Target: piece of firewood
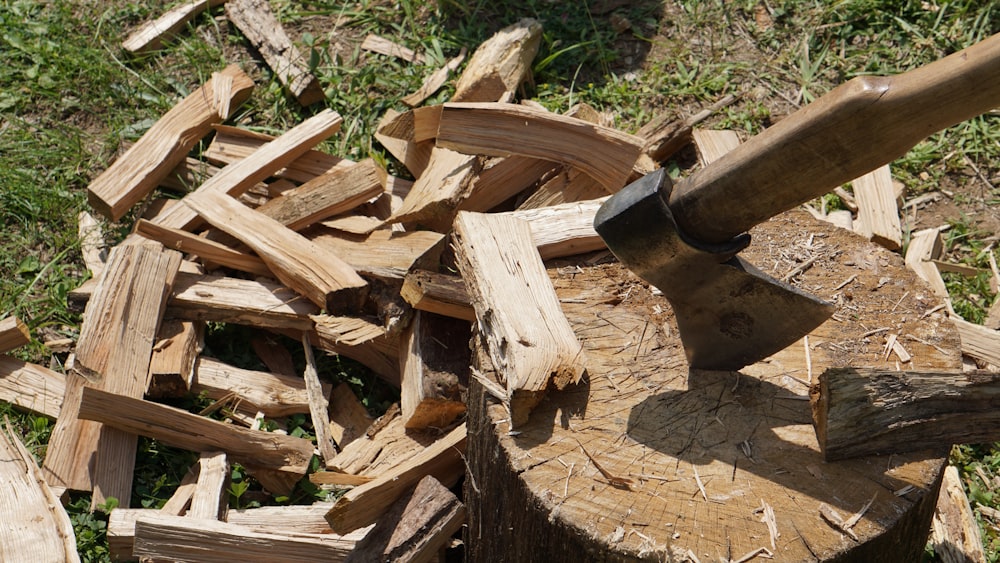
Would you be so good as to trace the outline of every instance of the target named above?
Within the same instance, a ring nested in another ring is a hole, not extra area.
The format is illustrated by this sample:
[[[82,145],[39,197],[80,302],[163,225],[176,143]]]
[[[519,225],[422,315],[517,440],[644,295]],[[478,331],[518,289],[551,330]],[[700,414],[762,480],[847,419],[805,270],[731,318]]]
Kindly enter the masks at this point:
[[[943,563],[985,562],[986,560],[979,528],[965,492],[957,467],[950,465],[945,468],[931,529],[929,544]]]
[[[463,320],[470,321],[476,321],[475,311],[472,307],[469,294],[461,277],[424,270],[416,270],[407,274],[401,289],[401,296],[415,309]]]
[[[68,515],[58,497],[48,485],[33,457],[8,426],[0,434],[0,488],[5,491],[5,500],[0,505],[0,517],[4,523],[0,530],[0,543],[4,561],[26,561],[79,562],[80,558],[77,553],[74,531]]]
[[[305,358],[305,368],[303,377],[307,395],[311,419],[316,437],[317,447],[321,457],[325,461],[332,460],[338,453],[330,431],[329,403],[328,399],[329,385],[324,389],[319,379],[318,371],[309,334],[304,332],[302,340]]]
[[[81,397],[86,380],[80,375],[71,371],[65,375],[64,392],[55,426],[52,431],[43,464],[43,470],[46,480],[60,498],[66,490],[88,491],[93,488],[92,477],[94,457],[94,447],[100,435],[101,425],[92,421],[80,419],[78,415]]]
[[[519,21],[502,29],[481,44],[470,58],[465,70],[457,82],[453,101],[488,101],[511,102],[520,86],[530,75],[532,62],[537,53],[542,38],[542,25],[536,19],[524,18]]]
[[[406,429],[397,404],[393,404],[385,413],[370,424],[359,437],[343,447],[333,463],[329,465],[328,470],[356,476],[377,477],[412,458],[433,444],[439,436],[437,432],[413,432]]]
[[[239,195],[255,184],[269,177],[276,171],[283,168],[320,142],[339,130],[343,119],[337,112],[329,109],[320,112],[273,140],[262,145],[248,156],[226,167],[206,181],[181,201],[202,193]],[[198,215],[189,206],[175,205],[156,217],[155,222],[164,226],[181,229],[188,229],[196,222]]]
[[[349,266],[333,254],[274,220],[242,205],[227,195],[212,191],[191,193],[182,200],[200,216],[215,227],[240,240],[260,256],[279,280],[300,293],[318,306],[328,311],[355,311],[361,307],[368,289],[367,283]]]
[[[443,66],[435,71],[425,79],[421,86],[414,92],[400,99],[402,102],[411,107],[415,107],[419,105],[436,92],[446,83],[451,73],[458,69],[458,68],[464,60],[466,55],[466,48],[462,47],[459,54],[451,59]]]
[[[533,209],[599,198],[608,195],[608,191],[604,189],[601,184],[591,177],[576,169],[563,168],[551,176],[530,196],[518,206],[519,210]]]
[[[544,265],[531,238],[530,227],[524,222],[511,217],[461,212],[455,222],[455,251],[458,265],[475,309],[480,333],[485,340],[493,365],[497,366],[507,390],[506,406],[510,410],[512,425],[516,427],[527,422],[530,411],[541,400],[550,384],[558,389],[579,381],[585,371],[586,359],[583,349],[564,315]]]
[[[958,330],[961,340],[961,347],[964,354],[1000,367],[1000,332],[977,324],[966,321],[952,314],[949,318]]]
[[[885,165],[871,172],[853,180],[852,184],[858,207],[858,233],[865,237],[893,251],[899,250],[902,245],[900,220],[892,177],[889,165]]]
[[[380,475],[377,479],[352,489],[334,503],[326,517],[334,532],[342,534],[373,523],[398,498],[427,475],[433,476],[446,486],[453,486],[464,472],[464,456],[466,440],[466,429],[464,424],[451,431],[415,456]]]
[[[528,223],[533,241],[542,259],[546,260],[603,249],[607,246],[594,229],[593,224],[596,212],[607,198],[581,201],[532,209],[521,209],[497,215],[508,215]]]
[[[940,452],[948,450],[952,444],[993,442],[1000,439],[1000,416],[996,407],[1000,404],[1000,374],[981,372],[952,373],[944,372],[907,372],[854,368],[832,368],[825,371],[811,391],[814,423],[821,448],[827,461],[877,454],[899,453],[926,449]]]
[[[216,125],[215,136],[202,156],[209,161],[222,165],[229,165],[249,157],[262,146],[274,140],[278,137],[233,126]],[[274,172],[275,176],[283,180],[305,183],[321,175],[340,169],[348,168],[354,165],[353,161],[325,153],[315,149],[310,149],[294,159],[283,168]]]
[[[287,347],[280,343],[269,335],[259,335],[251,339],[251,345],[256,355],[264,364],[268,371],[275,374],[292,377],[297,377],[298,372],[291,354]]]
[[[17,408],[55,419],[59,416],[65,392],[66,376],[39,365],[30,363],[5,355],[0,355],[0,400],[11,404]]]
[[[942,244],[939,228],[931,228],[912,233],[910,238],[905,257],[905,264],[927,283],[937,296],[947,301],[950,297],[940,273],[932,261],[940,256]]]
[[[329,404],[330,431],[332,438],[341,450],[357,438],[364,435],[372,420],[367,411],[347,382],[342,382],[331,390]]]
[[[80,250],[84,263],[94,278],[98,277],[102,272],[107,259],[107,250],[101,226],[97,219],[86,211],[81,211],[78,215],[78,237],[80,241]]]
[[[740,140],[739,136],[735,131],[727,130],[717,130],[693,129],[691,133],[692,139],[697,148],[702,166],[706,166],[730,151],[740,144]]]
[[[134,555],[160,560],[208,563],[228,563],[233,561],[236,553],[239,561],[246,563],[271,563],[277,560],[289,563],[313,563],[317,561],[342,561],[355,546],[356,540],[347,540],[332,534],[306,534],[282,531],[277,529],[266,532],[255,531],[241,525],[211,520],[153,514],[144,514],[135,521]]]
[[[399,58],[411,63],[422,64],[424,61],[423,56],[404,46],[398,44],[384,37],[369,33],[365,37],[361,44],[360,49],[392,57]]]
[[[692,141],[694,126],[700,123],[721,109],[735,102],[737,98],[732,95],[727,95],[711,106],[700,112],[687,118],[679,119],[671,119],[665,114],[658,116],[640,128],[635,135],[645,140],[643,152],[656,162],[662,162],[677,152]]]
[[[9,316],[0,321],[0,354],[4,354],[29,343],[31,339],[29,328],[17,316]]]
[[[231,0],[226,3],[225,11],[227,18],[239,29],[261,56],[281,82],[302,106],[309,106],[325,99],[325,95],[316,77],[312,74],[306,61],[288,36],[266,0]]]
[[[144,135],[88,186],[88,199],[91,206],[104,216],[117,221],[135,204],[151,192],[187,155],[193,146],[211,130],[211,125],[226,120],[232,111],[249,97],[254,82],[236,65],[231,65],[219,73],[214,73],[211,79],[162,116]]]
[[[389,109],[380,121],[373,136],[391,155],[401,162],[414,177],[420,177],[427,165],[434,142],[426,140],[419,142],[414,139],[414,119],[413,112],[407,111],[402,113]]]
[[[480,160],[476,155],[464,154],[441,147],[434,147],[431,152],[428,163],[404,201],[402,208],[396,211],[389,221],[407,224],[417,224],[424,225],[439,232],[446,232],[452,221],[459,202],[468,191],[481,166]]]
[[[410,491],[399,498],[376,522],[374,527],[347,557],[346,562],[391,561],[430,561],[446,543],[462,526],[466,517],[465,508],[459,499],[432,476],[426,476]]]
[[[161,513],[180,516],[185,514],[189,506],[195,492],[201,467],[199,463],[195,463],[190,466],[172,495],[164,504],[160,509]]]
[[[587,122],[583,120],[528,108],[520,105],[496,103],[449,103],[444,104],[437,139],[437,146],[464,153],[494,156],[520,155],[554,161],[577,168],[594,178],[607,190],[612,193],[621,189],[629,177],[642,149],[641,139],[614,129]]]
[[[402,279],[408,272],[414,269],[435,267],[438,263],[445,245],[445,236],[437,231],[415,231],[395,232],[388,229],[379,229],[365,236],[340,233],[324,227],[319,227],[306,234],[314,243],[331,251],[361,274],[370,278],[378,278],[385,281]]]
[[[198,359],[192,384],[191,391],[199,395],[203,394],[210,399],[219,400],[231,394],[236,400],[236,409],[252,415],[259,411],[270,417],[277,418],[299,413],[309,413],[309,400],[304,381],[301,377],[244,369],[232,366],[213,358],[203,356]],[[321,391],[325,395],[330,391],[330,384],[324,384]]]
[[[214,264],[261,276],[272,277],[273,275],[264,262],[257,256],[238,251],[218,242],[194,234],[187,231],[168,227],[143,219],[138,219],[135,228],[136,233],[151,240],[158,241],[167,247],[183,252],[193,254]]]
[[[174,285],[174,291],[168,304],[168,314],[178,318],[232,323],[272,328],[283,328],[307,330],[313,328],[313,321],[308,316],[319,312],[317,306],[285,286],[265,280],[247,280],[226,277],[194,275],[181,273]]]
[[[227,453],[233,461],[242,464],[252,471],[256,468],[276,470],[300,478],[307,472],[314,447],[310,441],[302,438],[241,428],[203,417],[166,405],[114,395],[96,389],[84,388],[79,411],[80,418],[99,422],[125,431],[150,437],[169,445],[193,451],[221,450]],[[275,495],[290,494],[290,487],[286,490],[271,490]]]
[[[203,519],[224,520],[227,504],[227,491],[230,474],[230,466],[224,452],[202,452],[198,461],[199,471],[195,489],[193,493],[190,506],[185,515],[186,517]]]
[[[369,368],[384,381],[399,388],[398,345],[398,333],[388,331],[381,325],[368,318],[326,315],[315,315],[310,318],[314,324],[314,345],[326,351],[353,359]]]
[[[403,337],[400,349],[401,379],[402,383],[400,404],[405,428],[418,430],[447,427],[466,412],[466,398],[471,358],[469,346],[471,332],[469,322],[417,311]]]
[[[539,182],[545,175],[560,167],[548,160],[518,156],[507,157],[486,159],[478,176],[474,179],[469,191],[459,204],[457,209],[465,211],[487,212]]]
[[[186,3],[179,4],[168,10],[155,19],[149,21],[131,33],[122,43],[122,48],[132,53],[141,53],[161,49],[165,41],[169,40],[198,15],[207,10],[223,4],[226,0],[191,0]]]
[[[201,350],[203,339],[204,323],[197,321],[186,321],[178,319],[167,319],[161,323],[150,361],[146,391],[148,397],[180,397],[190,390],[195,363]]]
[[[383,191],[382,178],[385,174],[372,159],[366,159],[351,167],[341,168],[317,177],[294,189],[288,191],[258,208],[257,211],[272,218],[293,230],[299,231],[316,222],[350,210],[379,195]]]

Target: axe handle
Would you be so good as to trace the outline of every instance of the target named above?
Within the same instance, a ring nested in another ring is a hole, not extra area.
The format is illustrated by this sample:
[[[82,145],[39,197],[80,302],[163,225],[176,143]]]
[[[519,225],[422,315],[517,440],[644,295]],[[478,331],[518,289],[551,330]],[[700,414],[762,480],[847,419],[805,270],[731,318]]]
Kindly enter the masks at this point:
[[[669,197],[669,206],[680,228],[691,237],[707,243],[723,243],[763,221],[829,191],[898,158],[927,136],[1000,106],[1000,33],[972,46],[920,68],[890,77],[863,76],[854,78],[741,145],[707,167],[676,183]]]

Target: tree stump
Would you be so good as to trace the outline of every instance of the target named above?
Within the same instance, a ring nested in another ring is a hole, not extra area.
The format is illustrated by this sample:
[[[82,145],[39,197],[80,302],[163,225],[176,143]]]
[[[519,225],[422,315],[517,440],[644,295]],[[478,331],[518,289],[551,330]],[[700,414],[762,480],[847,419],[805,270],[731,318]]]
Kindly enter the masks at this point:
[[[772,554],[775,561],[918,561],[927,537],[948,449],[824,463],[811,422],[808,389],[827,366],[960,370],[961,360],[958,334],[936,307],[940,301],[895,255],[851,233],[792,210],[753,229],[754,243],[743,254],[760,268],[838,305],[838,313],[799,343],[740,372],[693,371],[688,368],[669,303],[610,257],[601,262],[592,255],[547,264],[562,305],[590,360],[584,383],[561,391],[551,390],[524,426],[511,433],[505,409],[475,383],[470,391],[467,500],[470,515],[465,544],[470,561],[742,561]],[[821,507],[846,519],[864,510],[863,515],[845,532],[821,516]],[[894,336],[913,359],[905,363],[884,344]],[[481,372],[491,376],[488,356],[478,353]]]

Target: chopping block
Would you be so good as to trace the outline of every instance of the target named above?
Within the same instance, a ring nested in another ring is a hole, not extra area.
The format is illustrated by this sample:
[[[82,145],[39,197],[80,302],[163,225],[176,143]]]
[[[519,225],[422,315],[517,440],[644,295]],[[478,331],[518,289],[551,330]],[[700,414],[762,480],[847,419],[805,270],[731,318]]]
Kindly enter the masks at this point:
[[[735,561],[762,555],[776,561],[918,561],[928,535],[948,449],[824,462],[811,421],[808,387],[828,366],[960,370],[960,339],[930,288],[905,267],[902,258],[855,235],[793,209],[753,228],[753,242],[743,255],[767,273],[838,305],[834,316],[796,344],[739,372],[689,370],[668,301],[610,257],[588,255],[546,264],[564,312],[588,355],[587,374],[580,385],[549,393],[524,426],[511,429],[507,411],[476,383],[470,388],[467,499],[469,518],[465,541],[469,561]],[[487,353],[478,353],[479,370],[489,378],[492,374]],[[905,353],[886,351],[886,341],[902,346]]]

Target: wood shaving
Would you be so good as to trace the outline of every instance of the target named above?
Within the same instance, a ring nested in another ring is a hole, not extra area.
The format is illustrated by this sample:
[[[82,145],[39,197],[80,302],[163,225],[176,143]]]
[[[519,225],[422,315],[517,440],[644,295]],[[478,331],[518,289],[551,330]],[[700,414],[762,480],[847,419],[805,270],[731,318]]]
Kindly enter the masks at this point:
[[[824,520],[836,529],[844,533],[857,542],[859,539],[855,533],[848,527],[843,519],[837,511],[825,503],[821,503],[819,506],[819,511]]]
[[[581,449],[594,465],[595,467],[608,482],[613,486],[617,488],[622,488],[627,490],[631,490],[632,480],[624,477],[617,476],[604,469],[590,453],[586,449],[581,442],[577,441]]]

